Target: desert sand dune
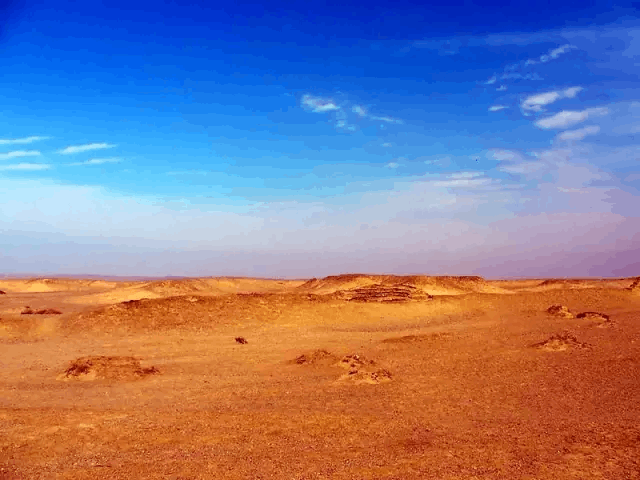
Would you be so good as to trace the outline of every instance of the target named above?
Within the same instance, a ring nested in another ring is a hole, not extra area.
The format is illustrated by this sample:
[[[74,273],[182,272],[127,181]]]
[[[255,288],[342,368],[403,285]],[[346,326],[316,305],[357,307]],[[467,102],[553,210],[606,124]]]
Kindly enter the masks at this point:
[[[33,293],[56,292],[77,292],[105,290],[117,287],[119,283],[100,280],[88,280],[60,278],[34,278],[32,279],[6,279],[0,280],[0,287],[7,292],[14,293]]]
[[[124,283],[110,290],[94,293],[89,293],[70,300],[82,304],[112,304],[132,300],[161,298],[191,294],[205,296],[214,296],[244,292],[270,292],[287,291],[300,285],[302,281],[267,280],[246,278],[196,278],[192,279],[145,281],[130,283]]]
[[[4,279],[0,307],[0,479],[68,478],[73,479],[245,478],[304,479],[639,479],[640,434],[640,296],[629,290],[635,279],[560,281],[491,281],[473,277],[343,275],[305,281],[206,278],[97,284],[73,279],[62,283]],[[62,314],[20,314],[28,304],[33,311],[56,309]],[[136,292],[150,297],[134,299]]]

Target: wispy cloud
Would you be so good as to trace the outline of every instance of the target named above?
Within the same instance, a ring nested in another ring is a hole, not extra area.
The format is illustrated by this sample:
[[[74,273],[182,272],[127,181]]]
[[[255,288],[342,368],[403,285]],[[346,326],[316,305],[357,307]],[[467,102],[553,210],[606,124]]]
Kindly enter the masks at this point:
[[[506,91],[508,87],[505,85],[501,85],[495,90],[498,91]]]
[[[357,114],[362,117],[368,116],[367,115],[367,110],[363,107],[359,105],[354,105],[352,108],[352,112]]]
[[[526,111],[540,112],[543,111],[543,107],[563,98],[574,98],[579,92],[583,90],[582,87],[571,87],[566,89],[546,92],[527,97],[521,104],[521,108]]]
[[[558,58],[559,56],[577,48],[576,46],[570,44],[566,44],[559,47],[552,49],[546,54],[542,55],[535,59],[529,59],[525,61],[525,65],[529,65],[541,63],[545,63]]]
[[[385,165],[387,166],[385,167],[394,169],[399,167],[400,165],[399,163],[395,162],[391,162]]]
[[[52,138],[47,136],[31,136],[27,137],[12,139],[0,139],[0,145],[24,144],[29,144],[38,141],[46,140]]]
[[[492,112],[503,110],[508,108],[508,106],[502,105],[496,105],[489,107],[489,109],[488,110]]]
[[[451,162],[451,157],[447,156],[433,156],[435,157],[428,158],[425,160],[423,160],[424,164],[429,165],[436,165],[441,166],[447,164]],[[419,158],[415,160],[419,160],[427,157],[419,157]]]
[[[345,101],[341,102],[337,102],[333,98],[316,96],[309,94],[305,94],[301,100],[301,106],[306,110],[315,113],[323,113],[333,115],[335,129],[347,132],[353,132],[357,130],[357,126],[353,121],[353,114],[357,115],[356,120],[361,119],[365,119],[393,124],[404,124],[403,120],[389,116],[380,116],[372,114],[367,107],[357,104],[349,106],[349,102]]]
[[[600,116],[608,114],[609,110],[605,107],[599,107],[595,108],[592,108],[581,111],[562,111],[550,117],[538,120],[535,124],[540,128],[547,129],[563,129],[584,121],[593,116]]]
[[[340,110],[340,108],[332,99],[328,98],[316,97],[308,94],[303,96],[302,101],[302,107],[315,113],[324,113],[332,111]]]
[[[494,149],[489,151],[488,156],[503,163],[497,167],[498,171],[519,175],[524,175],[533,173],[545,168],[546,168],[546,164],[540,161],[532,159],[533,155],[528,156],[516,151],[500,149]]]
[[[392,117],[384,116],[369,116],[372,120],[381,121],[388,123],[398,124],[402,124],[404,123],[401,119],[397,119]]]
[[[545,54],[535,58],[531,58],[527,60],[507,65],[503,69],[502,74],[494,75],[484,82],[485,85],[493,85],[499,80],[542,80],[542,77],[536,72],[527,72],[527,68],[532,65],[546,63],[559,57],[569,51],[578,48],[573,45],[567,44],[554,48],[550,50]],[[497,91],[502,91],[506,90],[506,86],[502,85]],[[522,45],[525,45],[537,42],[523,42]]]
[[[583,140],[586,136],[598,134],[600,131],[600,126],[589,126],[580,129],[574,130],[565,131],[560,134],[556,137],[558,140],[569,141]]]
[[[117,157],[111,157],[109,158],[96,158],[92,159],[82,162],[78,162],[69,164],[69,166],[95,165],[100,165],[110,163],[118,163],[122,160]]]
[[[21,164],[0,165],[0,171],[32,171],[45,170],[50,168],[52,166],[45,164],[39,164],[23,163],[19,163]]]
[[[488,156],[496,160],[501,161],[518,161],[522,160],[522,156],[518,153],[510,150],[498,149],[494,149],[489,151],[489,155]]]
[[[384,147],[392,147],[392,144],[388,142],[383,143],[381,146]]]
[[[530,80],[544,80],[537,72],[531,73],[526,73],[526,74],[515,72],[504,72],[500,77],[501,80],[511,80],[515,79]]]
[[[42,154],[38,151],[33,150],[31,151],[26,151],[22,150],[20,151],[15,151],[0,153],[0,160],[15,158],[29,157],[34,156],[39,156]]]
[[[93,143],[89,144],[70,146],[58,151],[57,153],[65,155],[70,154],[80,153],[88,151],[96,150],[105,149],[116,147],[117,146],[113,144],[103,143]]]

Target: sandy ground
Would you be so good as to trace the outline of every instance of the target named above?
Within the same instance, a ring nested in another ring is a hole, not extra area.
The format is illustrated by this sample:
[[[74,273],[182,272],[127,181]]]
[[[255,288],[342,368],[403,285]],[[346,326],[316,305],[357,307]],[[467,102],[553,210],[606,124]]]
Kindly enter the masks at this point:
[[[476,278],[338,276],[304,282],[248,279],[192,279],[157,282],[121,282],[69,279],[0,279],[0,356],[0,480],[9,479],[495,479],[640,479],[640,291],[627,289],[635,279],[486,281]],[[32,311],[56,309],[62,314],[20,314],[28,305]],[[566,306],[552,314],[546,311],[552,305]]]

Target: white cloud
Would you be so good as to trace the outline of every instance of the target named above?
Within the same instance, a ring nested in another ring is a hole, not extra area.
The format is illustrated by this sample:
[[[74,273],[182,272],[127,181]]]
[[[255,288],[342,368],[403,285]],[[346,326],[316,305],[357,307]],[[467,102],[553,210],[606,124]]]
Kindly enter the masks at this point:
[[[110,163],[118,163],[122,160],[117,157],[112,157],[108,158],[96,158],[88,160],[84,162],[71,163],[69,166],[96,165],[100,165]]]
[[[10,151],[12,152],[0,153],[0,160],[15,158],[29,157],[32,156],[39,156],[42,154],[38,151]]]
[[[0,171],[32,171],[45,170],[50,168],[50,165],[45,164],[41,164],[19,163],[21,164],[1,165],[0,167]]]
[[[73,146],[69,146],[63,149],[58,151],[57,153],[66,155],[67,154],[71,154],[80,153],[93,150],[106,149],[115,147],[117,145],[105,143],[92,143],[90,144],[79,145]]]
[[[506,91],[508,87],[505,85],[501,85],[495,90],[498,91]]]
[[[50,139],[52,137],[44,136],[31,136],[27,137],[12,139],[0,139],[0,145],[23,144],[29,144],[38,141]]]
[[[382,147],[392,147],[392,144],[387,142],[385,143],[384,144],[383,142]]]
[[[544,79],[536,72],[527,74],[523,74],[515,72],[516,73],[505,73],[501,75],[500,79],[503,80],[515,79],[532,80],[540,80]]]
[[[495,84],[497,80],[497,76],[494,75],[485,82],[484,81],[485,85],[490,85]]]
[[[489,109],[488,110],[492,112],[499,111],[503,109],[507,109],[508,107],[504,105],[496,105],[489,107]]]
[[[489,178],[455,178],[451,177],[450,179],[438,181],[433,182],[433,186],[437,187],[454,188],[472,188],[477,187],[486,186],[494,182]]]
[[[584,139],[587,135],[594,135],[600,132],[600,126],[589,126],[580,129],[574,130],[565,131],[559,134],[557,137],[558,140],[569,141],[576,140],[580,140]]]
[[[431,165],[442,165],[447,164],[451,162],[451,157],[447,156],[441,157],[433,156],[435,157],[420,157],[415,160],[419,160],[423,158],[427,158],[427,160],[424,160],[424,164]]]
[[[398,168],[400,165],[399,163],[395,162],[391,162],[387,164],[386,167],[396,169],[394,168]]]
[[[551,50],[547,56],[543,56],[541,57],[541,61],[548,61],[549,60],[558,58],[560,55],[565,53],[573,49],[577,49],[577,47],[573,45],[567,44],[566,44],[562,46]],[[548,59],[547,60],[543,60],[543,57],[548,57]]]
[[[562,90],[552,91],[538,94],[527,97],[521,104],[522,109],[525,110],[538,112],[543,111],[543,107],[563,98],[574,98],[582,89],[582,87],[572,87]]]
[[[302,104],[304,108],[310,110],[315,113],[324,113],[332,111],[340,110],[340,108],[332,99],[312,96],[307,94],[303,96],[302,100]]]
[[[367,112],[365,108],[359,105],[354,105],[352,108],[352,112],[357,114],[362,117],[365,117],[367,114]]]
[[[403,122],[402,120],[391,117],[385,116],[370,116],[371,119],[384,122],[398,124],[402,124]]]
[[[581,111],[562,111],[550,117],[538,120],[535,124],[540,128],[547,129],[563,129],[584,121],[593,116],[600,116],[608,114],[609,110],[605,107],[600,107],[596,108],[592,108]]]
[[[559,47],[552,49],[546,54],[543,55],[536,59],[530,59],[525,62],[525,65],[529,65],[541,63],[545,63],[557,58],[561,55],[573,49],[577,48],[575,45],[566,44]]]
[[[388,116],[378,116],[372,115],[363,105],[352,105],[350,108],[345,101],[342,106],[337,103],[331,98],[324,98],[307,94],[302,97],[301,104],[304,109],[316,113],[333,113],[335,122],[334,124],[337,129],[352,132],[357,130],[357,127],[350,122],[349,115],[352,113],[362,118],[394,124],[403,124],[404,122],[400,119]]]
[[[522,156],[518,153],[510,150],[498,149],[494,149],[489,152],[489,156],[499,161],[518,161],[522,160]]]

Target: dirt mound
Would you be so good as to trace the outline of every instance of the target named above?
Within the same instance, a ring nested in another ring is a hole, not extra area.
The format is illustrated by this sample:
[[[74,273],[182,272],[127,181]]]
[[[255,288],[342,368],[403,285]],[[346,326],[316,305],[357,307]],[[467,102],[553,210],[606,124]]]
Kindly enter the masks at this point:
[[[578,341],[576,337],[570,333],[566,332],[560,334],[556,334],[544,341],[532,345],[531,347],[547,351],[563,351],[574,348],[589,348],[588,344]]]
[[[358,384],[376,384],[392,380],[392,374],[387,370],[378,366],[374,361],[357,354],[353,354],[347,355],[338,361],[337,357],[326,350],[320,349],[310,353],[301,355],[290,363],[301,365],[318,365],[328,367],[340,367],[346,369],[348,372],[340,376],[336,382],[350,382]]]
[[[366,383],[367,384],[376,384],[391,381],[392,377],[391,373],[387,370],[378,366],[374,361],[357,354],[351,354],[343,357],[337,365],[348,370],[345,374],[339,377],[338,382],[344,382],[346,381],[358,384]]]
[[[640,293],[640,277],[639,277],[634,280],[634,281],[628,288],[629,291],[636,293]]]
[[[610,321],[610,317],[608,315],[597,312],[582,312],[577,315],[577,318],[594,319],[602,321]]]
[[[266,323],[278,321],[283,318],[290,318],[303,308],[307,314],[310,310],[306,307],[311,300],[319,308],[336,301],[328,296],[315,296],[310,300],[307,294],[297,293],[262,293],[195,296],[191,295],[149,299],[131,300],[82,312],[68,318],[63,327],[65,330],[76,331],[120,330],[133,331],[157,331],[167,329],[196,330],[216,328],[221,325],[234,325],[259,322]],[[321,322],[322,315],[314,313],[314,318]]]
[[[582,319],[588,319],[596,321],[596,326],[600,328],[607,328],[613,326],[613,323],[609,316],[609,315],[597,312],[582,312],[577,315],[577,318]]]
[[[342,358],[339,363],[339,366],[349,369],[350,371],[354,370],[358,370],[366,367],[375,366],[375,361],[367,359],[357,354],[350,354],[352,355],[347,355]]]
[[[233,315],[232,311],[225,315],[224,310],[227,304],[224,299],[217,297],[201,297],[185,296],[151,299],[130,300],[84,313],[81,313],[68,321],[67,328],[74,330],[98,330],[106,328],[110,329],[115,328],[133,331],[169,328],[198,327],[204,324],[213,325],[219,323],[221,319],[228,318]]]
[[[574,318],[574,315],[569,311],[568,307],[567,307],[563,305],[551,305],[547,310],[548,313],[555,316],[567,318]]]
[[[21,313],[21,314],[26,315],[32,314],[41,315],[60,315],[63,313],[62,312],[56,309],[51,308],[36,310],[31,309],[29,306],[26,306],[22,312]]]
[[[0,295],[6,295],[6,292],[1,290],[0,291]]]
[[[181,279],[179,280],[162,280],[150,282],[144,286],[144,288],[151,291],[159,294],[175,296],[175,295],[188,294],[193,294],[201,292],[206,292],[213,289],[205,280],[197,279]]]
[[[354,370],[356,371],[351,370],[347,373],[341,376],[338,380],[340,382],[352,382],[358,384],[377,384],[392,381],[392,374],[387,370],[382,368],[378,368],[370,371]]]
[[[303,354],[295,358],[292,362],[299,365],[336,365],[337,357],[326,350],[322,349],[318,349],[310,353]]]
[[[154,367],[142,368],[139,360],[133,357],[117,356],[85,356],[72,361],[64,372],[58,376],[58,380],[82,380],[86,381],[97,380],[118,380],[123,381],[140,379],[160,372]]]

